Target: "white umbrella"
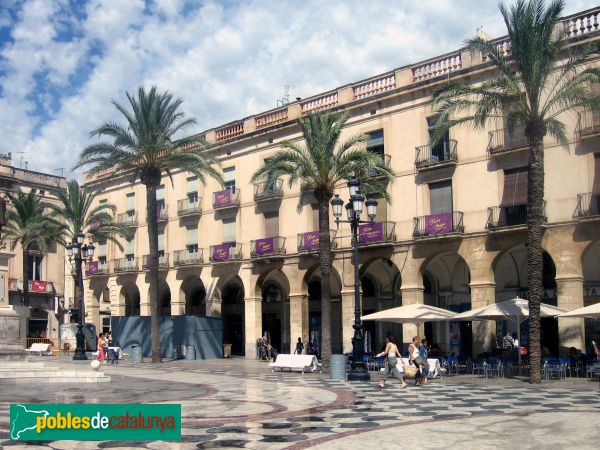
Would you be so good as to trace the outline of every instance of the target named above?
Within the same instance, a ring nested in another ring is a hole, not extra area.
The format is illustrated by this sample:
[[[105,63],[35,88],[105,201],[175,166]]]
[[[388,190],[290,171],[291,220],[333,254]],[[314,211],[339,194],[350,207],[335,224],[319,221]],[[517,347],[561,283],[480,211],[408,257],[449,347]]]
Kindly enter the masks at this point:
[[[418,327],[421,322],[440,321],[453,319],[455,313],[447,310],[423,304],[411,304],[409,305],[393,308],[362,316],[360,320],[373,320],[397,323],[415,323]]]
[[[580,308],[560,315],[559,317],[584,317],[591,318],[600,319],[600,303],[596,303],[587,307]]]
[[[521,323],[529,317],[529,306],[527,300],[517,297],[510,300],[500,302],[488,305],[461,313],[454,316],[452,320],[511,320],[517,324],[519,347],[521,344],[520,327]],[[540,308],[540,315],[543,317],[553,317],[561,315],[565,310],[549,305],[541,303]],[[519,348],[518,355],[519,366],[520,364],[521,356]]]

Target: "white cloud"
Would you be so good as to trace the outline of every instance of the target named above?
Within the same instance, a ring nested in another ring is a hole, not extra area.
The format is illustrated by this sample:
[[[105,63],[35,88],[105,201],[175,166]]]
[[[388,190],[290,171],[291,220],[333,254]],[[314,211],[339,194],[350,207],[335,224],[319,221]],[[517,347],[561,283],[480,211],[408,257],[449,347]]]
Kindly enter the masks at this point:
[[[91,0],[86,4],[84,16],[67,15],[69,0],[28,0],[20,6],[17,22],[11,23],[12,40],[3,44],[0,51],[3,74],[0,78],[0,132],[4,138],[0,142],[0,153],[25,150],[31,168],[50,172],[59,167],[71,169],[81,149],[93,142],[88,133],[101,122],[119,118],[110,101],[126,102],[125,92],[132,92],[141,84],[158,86],[185,100],[183,107],[188,116],[197,117],[197,131],[247,116],[275,106],[287,83],[291,86],[291,97],[306,96],[456,49],[481,25],[489,35],[500,36],[505,30],[495,3],[470,0],[372,1],[330,1],[252,0],[244,2],[187,2],[183,0],[156,0],[148,6],[143,0]],[[573,0],[567,6],[567,14],[595,6],[591,1]],[[81,85],[73,84],[88,66],[93,67]],[[76,32],[68,40],[60,37],[69,26]],[[0,27],[7,23],[7,14],[0,15]],[[90,55],[91,48],[101,48],[101,55]],[[39,116],[40,104],[49,114]],[[34,81],[41,76],[44,81],[40,84]],[[50,111],[57,101],[58,110]]]

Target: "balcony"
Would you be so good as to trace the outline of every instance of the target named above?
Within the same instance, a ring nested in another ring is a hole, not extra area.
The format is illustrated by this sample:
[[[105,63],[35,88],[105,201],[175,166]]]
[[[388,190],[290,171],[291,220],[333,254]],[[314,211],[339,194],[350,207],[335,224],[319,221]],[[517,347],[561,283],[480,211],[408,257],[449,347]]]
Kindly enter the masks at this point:
[[[251,258],[261,258],[286,255],[285,244],[286,238],[279,236],[272,236],[274,237],[269,237],[255,240],[251,240]]]
[[[159,223],[168,221],[168,207],[166,206],[159,206],[157,209],[157,219]]]
[[[600,194],[592,193],[583,193],[577,195],[577,207],[572,217],[580,221],[588,221],[600,219]]]
[[[189,197],[184,199],[178,200],[177,209],[177,213],[179,217],[187,217],[191,216],[200,215],[201,213],[200,198],[195,201],[190,201]]]
[[[159,256],[158,265],[159,270],[168,269],[169,267],[169,254],[164,254]],[[145,270],[150,270],[152,262],[151,263],[150,255],[148,254],[143,256],[142,261],[142,269]]]
[[[259,202],[271,200],[281,199],[283,196],[283,180],[279,179],[274,182],[267,184],[267,181],[259,182],[254,184],[254,198],[255,202]]]
[[[133,210],[131,210],[124,213],[121,213],[117,215],[117,223],[125,225],[131,227],[136,227],[138,223],[137,220],[137,212]]]
[[[179,250],[174,252],[174,266],[178,267],[183,266],[192,266],[199,265],[203,263],[203,252],[201,248],[195,251],[190,251],[185,249],[183,250]]]
[[[383,176],[380,171],[374,168],[370,168],[372,169],[368,169],[367,176],[370,178],[378,178],[383,177]],[[389,166],[391,160],[391,156],[387,154],[381,154],[381,159],[384,164],[384,165]]]
[[[492,156],[496,156],[510,153],[528,148],[529,144],[524,132],[524,125],[519,125],[510,130],[507,128],[499,129],[489,132],[488,151]]]
[[[222,243],[224,244],[214,245],[209,247],[210,256],[209,257],[211,262],[225,262],[241,260],[242,250],[242,244],[236,244]]]
[[[396,241],[395,230],[395,222],[374,222],[370,223],[360,224],[358,232],[358,242],[359,246],[378,246],[391,244]]]
[[[575,131],[576,136],[579,140],[589,138],[596,137],[600,135],[600,113],[587,110],[578,114],[578,120],[577,125]]]
[[[101,264],[100,261],[92,261],[87,264],[85,274],[90,277],[93,276],[98,276],[105,275],[109,274],[109,268],[108,263]]]
[[[54,287],[52,282],[40,280],[28,280],[28,291],[33,294],[54,294]],[[23,291],[23,280],[15,278],[8,278],[8,287],[9,291]]]
[[[114,273],[133,272],[138,271],[138,258],[123,258],[114,260]]]
[[[414,218],[414,226],[413,237],[416,239],[455,236],[464,233],[463,216],[462,212],[455,211],[453,212],[433,214]]]
[[[457,165],[457,141],[452,139],[441,142],[434,146],[429,144],[416,147],[416,154],[415,165],[417,170],[421,171],[444,167],[453,166]]]
[[[213,208],[216,210],[222,210],[239,207],[240,203],[240,190],[238,189],[234,190],[227,189],[213,193]]]
[[[320,231],[312,231],[311,232],[299,233],[297,239],[297,245],[298,253],[309,253],[318,254],[320,250]],[[330,230],[330,235],[331,247],[332,249],[337,247],[336,234],[336,230]]]

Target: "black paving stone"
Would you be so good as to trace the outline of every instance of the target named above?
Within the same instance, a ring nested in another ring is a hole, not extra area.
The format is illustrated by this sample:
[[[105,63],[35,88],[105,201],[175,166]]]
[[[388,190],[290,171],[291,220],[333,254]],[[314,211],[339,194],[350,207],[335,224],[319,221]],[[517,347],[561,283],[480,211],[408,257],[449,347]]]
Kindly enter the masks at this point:
[[[353,423],[341,423],[340,426],[342,428],[366,428],[373,427],[378,425],[377,423],[369,422],[355,422]]]
[[[333,427],[297,427],[299,428],[294,428],[290,430],[291,432],[296,433],[327,433],[331,432],[332,428]]]
[[[215,440],[201,443],[199,443],[196,447],[200,449],[217,448],[229,447],[238,448],[244,448],[248,441],[240,440]]]
[[[293,422],[279,422],[275,423],[271,422],[272,423],[262,423],[260,424],[262,428],[267,429],[273,430],[280,429],[289,429],[297,426],[300,424]]]
[[[284,443],[289,442],[295,442],[308,439],[306,435],[298,434],[292,434],[290,435],[264,435],[260,442]]]
[[[238,433],[242,434],[244,433],[248,433],[248,429],[244,427],[228,426],[222,426],[220,427],[215,427],[207,429],[207,432],[212,434],[227,433]]]

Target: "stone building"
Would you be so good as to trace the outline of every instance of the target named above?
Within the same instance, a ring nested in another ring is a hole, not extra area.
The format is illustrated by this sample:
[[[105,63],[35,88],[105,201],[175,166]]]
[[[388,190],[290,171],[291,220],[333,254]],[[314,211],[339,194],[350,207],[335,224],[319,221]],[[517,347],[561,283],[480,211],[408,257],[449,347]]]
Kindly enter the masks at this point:
[[[431,94],[448,80],[474,84],[493,75],[492,67],[481,55],[459,50],[344,86],[206,131],[204,135],[221,162],[227,187],[224,191],[211,181],[204,186],[187,172],[174,173],[172,184],[167,177],[159,189],[160,311],[166,315],[205,315],[223,318],[223,339],[232,343],[234,352],[254,356],[256,339],[268,330],[276,347],[287,352],[298,337],[318,340],[320,327],[319,262],[311,241],[317,228],[317,210],[309,204],[298,214],[299,186],[289,189],[285,179],[274,186],[249,183],[250,175],[287,140],[300,140],[297,119],[313,111],[348,111],[350,118],[343,134],[368,133],[368,148],[388,162],[398,176],[387,187],[393,202],[377,199],[376,238],[360,245],[360,265],[363,314],[404,304],[425,303],[459,312],[527,293],[526,222],[527,145],[522,129],[508,130],[501,119],[481,132],[465,127],[453,129],[438,146],[429,144],[432,118]],[[545,140],[546,170],[544,254],[544,301],[569,310],[600,301],[600,209],[600,118],[584,110],[562,117],[569,134],[569,148],[561,147],[549,137]],[[108,325],[107,316],[149,315],[148,284],[144,258],[148,251],[144,185],[130,183],[128,177],[104,173],[86,183],[102,192],[96,199],[116,204],[118,221],[128,224],[135,233],[122,252],[111,244],[97,244],[98,265],[87,275],[86,309],[97,326]],[[350,351],[353,331],[353,270],[349,227],[342,225],[333,234],[334,255],[332,283],[332,334],[334,352]],[[475,354],[490,349],[494,335],[512,328],[510,323],[478,322],[426,324],[421,332],[448,352]],[[584,350],[592,339],[600,339],[598,324],[580,319],[543,319],[542,342],[553,354],[572,346]],[[573,46],[598,38],[598,8],[564,18]],[[377,352],[388,331],[404,336],[404,343],[416,332],[414,326],[366,323],[370,347]],[[507,37],[494,40],[505,53],[511,52]],[[348,198],[346,186],[338,186],[342,198]]]
[[[30,250],[28,257],[28,273],[23,275],[23,254],[20,244],[13,251],[10,242],[4,242],[5,251],[14,252],[14,256],[9,259],[7,287],[9,304],[20,315],[20,336],[32,339],[57,339],[59,326],[69,315],[69,308],[75,307],[64,296],[65,268],[64,247],[54,242],[49,245],[48,252],[44,254],[36,250]],[[11,154],[0,155],[0,192],[20,190],[27,191],[34,189],[41,194],[45,202],[54,202],[55,198],[52,193],[58,189],[66,189],[66,178],[15,167],[13,168]],[[26,305],[22,293],[24,279],[29,283],[30,305]]]

